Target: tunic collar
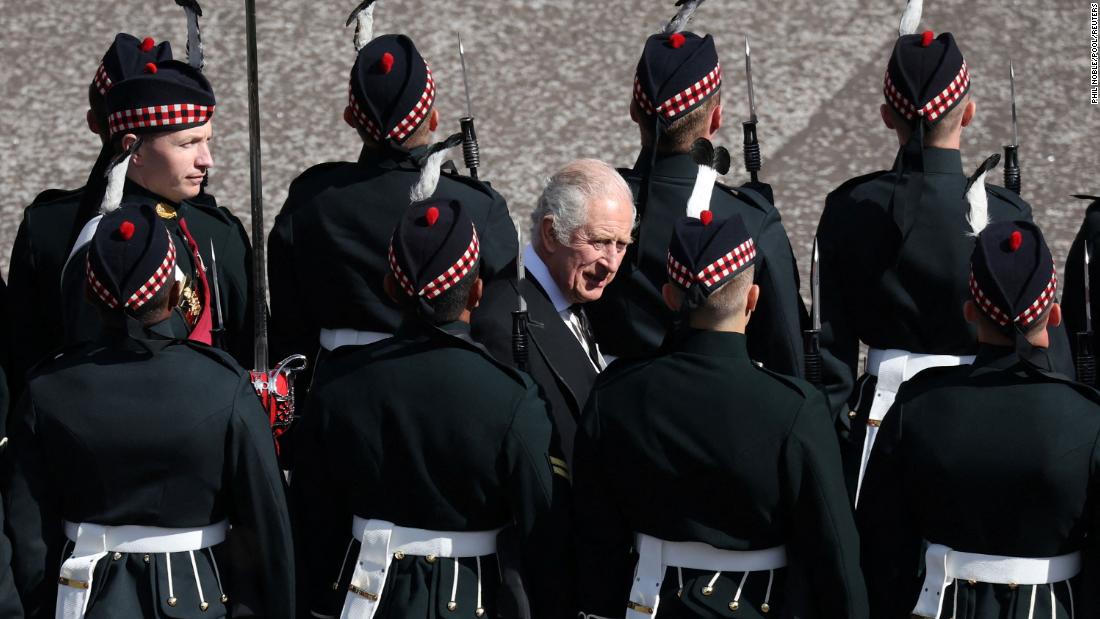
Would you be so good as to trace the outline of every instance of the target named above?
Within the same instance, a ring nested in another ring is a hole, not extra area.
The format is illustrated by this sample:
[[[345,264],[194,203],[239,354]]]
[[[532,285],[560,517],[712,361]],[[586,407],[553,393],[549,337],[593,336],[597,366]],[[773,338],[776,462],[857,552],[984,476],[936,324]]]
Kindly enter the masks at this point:
[[[698,174],[699,167],[688,153],[659,154],[652,171],[657,176],[676,178],[687,178],[694,179]],[[634,171],[644,174],[649,170],[652,151],[648,149],[643,149],[634,165]]]
[[[389,169],[400,167],[407,167],[411,169],[416,169],[414,158],[426,150],[428,145],[415,147],[407,152],[401,152],[387,148],[370,148],[364,144],[357,162],[363,165],[373,165]]]
[[[711,331],[684,327],[669,335],[664,347],[666,352],[695,354],[709,356],[744,359],[749,360],[746,335],[739,333]]]
[[[923,169],[924,173],[945,174],[964,174],[960,150],[926,147],[923,152]],[[900,169],[903,157],[904,145],[899,150],[894,165],[895,170]]]

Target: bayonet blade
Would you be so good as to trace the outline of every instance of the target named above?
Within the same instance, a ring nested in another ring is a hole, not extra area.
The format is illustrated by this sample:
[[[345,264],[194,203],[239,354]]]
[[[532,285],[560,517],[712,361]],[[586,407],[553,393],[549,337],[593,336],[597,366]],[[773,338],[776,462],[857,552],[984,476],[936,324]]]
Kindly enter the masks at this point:
[[[468,77],[463,45],[461,37],[461,32],[458,35],[459,48],[462,72],[463,82],[464,86],[467,112],[467,117],[473,118],[472,106],[471,101]]]
[[[525,270],[524,259],[525,249],[523,241],[522,229],[517,228],[518,250],[516,264],[516,274],[517,290],[519,299],[518,304],[518,308],[520,312],[527,312],[527,304],[522,292],[522,287],[525,277]]]
[[[757,119],[753,81],[751,57],[751,50],[748,38],[746,36],[745,45],[745,57],[747,81],[747,86],[749,102],[750,121],[755,123]]]
[[[1018,125],[1017,111],[1015,89],[1015,77],[1013,64],[1010,60],[1010,81],[1011,103],[1012,120],[1013,140],[1013,146],[1019,146]]]
[[[818,241],[815,235],[813,245],[813,250],[811,268],[811,307],[812,330],[817,331],[821,331],[820,302],[820,283],[819,262]]]
[[[211,268],[212,292],[214,299],[214,307],[216,319],[214,327],[219,330],[224,329],[224,319],[220,296],[220,288],[216,254],[213,241],[212,239],[210,242]]]
[[[1085,333],[1092,333],[1091,321],[1091,297],[1090,254],[1087,241],[1084,248],[1084,266],[1085,270],[1084,275],[1085,291],[1084,289],[1085,309]]]

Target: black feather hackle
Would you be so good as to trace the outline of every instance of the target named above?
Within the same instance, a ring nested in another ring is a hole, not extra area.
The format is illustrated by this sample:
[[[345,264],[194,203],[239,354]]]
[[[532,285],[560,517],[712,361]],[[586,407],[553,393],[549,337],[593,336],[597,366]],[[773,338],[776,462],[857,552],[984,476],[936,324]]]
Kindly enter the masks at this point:
[[[372,5],[372,4],[378,0],[363,0],[351,13],[347,19],[345,24],[345,28],[351,25],[355,22],[358,15]]]

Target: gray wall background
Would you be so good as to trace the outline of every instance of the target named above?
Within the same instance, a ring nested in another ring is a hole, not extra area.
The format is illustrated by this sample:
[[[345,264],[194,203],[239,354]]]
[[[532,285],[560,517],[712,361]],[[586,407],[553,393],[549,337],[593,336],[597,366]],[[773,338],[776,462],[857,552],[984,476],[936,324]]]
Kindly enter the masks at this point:
[[[456,36],[463,32],[483,158],[483,173],[510,201],[513,215],[523,226],[545,178],[570,159],[593,156],[623,167],[634,162],[638,134],[628,115],[633,69],[645,38],[671,16],[673,1],[627,0],[381,0],[376,11],[376,32],[405,32],[415,40],[435,72],[444,134],[456,131],[464,109]],[[847,178],[891,165],[897,143],[878,118],[882,77],[904,0],[773,1],[709,0],[691,29],[714,34],[723,57],[726,124],[717,141],[740,153],[741,122],[747,114],[742,49],[747,35],[752,41],[765,179],[775,185],[777,201],[804,272],[825,194]],[[1089,104],[1089,1],[1001,1],[933,0],[926,3],[922,28],[955,33],[971,68],[978,118],[964,136],[964,165],[971,170],[1010,139],[1008,58],[1016,63],[1024,195],[1032,204],[1058,258],[1065,257],[1086,205],[1069,197],[1074,192],[1100,193],[1100,159],[1094,146],[1100,133],[1100,108]],[[98,139],[85,128],[86,88],[116,31],[172,40],[177,57],[184,56],[186,27],[182,11],[170,0],[84,0],[80,2],[0,0],[4,36],[0,38],[0,181],[5,199],[0,211],[0,266],[4,273],[23,207],[42,189],[82,185],[98,149]],[[356,158],[358,137],[341,121],[353,51],[351,30],[342,25],[357,1],[258,0],[265,219],[268,226],[284,200],[289,182],[303,169],[324,161]],[[211,192],[248,223],[249,185],[243,0],[205,0],[203,22],[207,70],[218,96]],[[745,179],[739,163],[724,180],[734,185]]]

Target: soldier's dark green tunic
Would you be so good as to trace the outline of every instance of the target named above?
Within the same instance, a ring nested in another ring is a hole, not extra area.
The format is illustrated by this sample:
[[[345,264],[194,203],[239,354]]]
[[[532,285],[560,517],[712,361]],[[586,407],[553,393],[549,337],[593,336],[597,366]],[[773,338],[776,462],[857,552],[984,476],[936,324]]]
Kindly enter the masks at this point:
[[[10,619],[20,619],[24,616],[21,603],[13,580],[10,567],[11,557],[11,545],[7,537],[3,519],[3,510],[0,508],[0,616]],[[2,496],[0,496],[0,505],[2,505]]]
[[[635,235],[638,241],[629,248],[615,279],[597,302],[586,305],[603,353],[617,356],[634,356],[655,353],[672,325],[675,316],[664,306],[660,289],[667,280],[667,255],[674,222],[685,214],[699,168],[688,153],[659,157],[654,168],[651,189]],[[757,246],[756,281],[761,287],[758,309],[748,331],[748,347],[751,358],[773,371],[800,377],[803,372],[801,331],[806,312],[799,294],[799,277],[793,253],[779,213],[765,197],[753,189],[727,187],[718,183],[712,196],[710,208],[718,219],[739,213]],[[650,159],[649,152],[643,152],[632,170],[620,170],[637,199]]]
[[[270,233],[268,249],[271,308],[272,347],[276,358],[296,352],[313,356],[318,350],[320,329],[341,329],[393,333],[400,323],[400,314],[383,290],[382,281],[389,268],[387,257],[391,235],[402,213],[410,203],[409,194],[421,173],[411,157],[364,148],[357,162],[329,162],[311,168],[296,179]],[[482,279],[493,280],[517,255],[517,236],[504,199],[487,184],[444,171],[434,196],[459,199],[476,226],[480,242]],[[422,153],[426,147],[413,148],[412,154]]]
[[[459,321],[434,329],[409,321],[393,337],[370,346],[346,346],[333,352],[315,374],[291,487],[298,547],[300,614],[340,615],[359,548],[357,541],[348,552],[353,517],[386,520],[400,526],[440,531],[484,531],[515,524],[533,617],[573,617],[568,566],[568,483],[549,458],[561,458],[545,403],[538,397],[536,385],[525,375],[503,368],[469,338],[469,326]],[[456,611],[448,612],[455,561],[412,556],[393,561],[376,618],[475,617],[477,570],[474,559],[460,560]],[[500,582],[496,558],[481,557],[484,616],[495,617]]]
[[[227,354],[204,345],[168,339],[171,327],[166,320],[150,329],[140,340],[110,328],[99,341],[77,346],[35,368],[14,419],[9,449],[11,464],[3,476],[8,526],[14,548],[14,576],[29,617],[53,617],[60,565],[68,548],[61,522],[184,528],[202,527],[227,519],[233,527],[225,543],[213,548],[230,607],[223,606],[210,552],[194,552],[208,610],[203,613],[188,552],[172,554],[173,588],[178,605],[170,607],[165,554],[147,562],[140,553],[106,557],[97,565],[87,617],[161,617],[184,618],[240,616],[246,607],[265,617],[291,617],[294,602],[290,519],[266,415],[246,374]]]
[[[216,204],[213,197],[206,194],[175,204],[128,180],[122,201],[142,202],[162,206],[158,210],[175,243],[178,267],[183,271],[189,289],[198,291],[196,266],[179,222],[184,219],[207,269],[207,278],[212,279],[211,240],[216,251],[221,303],[224,313],[226,350],[243,366],[251,367],[253,359],[253,331],[251,245],[242,224],[229,210]],[[70,247],[61,254],[48,253],[44,261],[52,270],[55,258],[60,258],[59,273],[68,259],[70,264],[61,276],[61,323],[53,328],[63,327],[64,342],[73,343],[95,339],[101,326],[97,308],[84,301],[84,262],[88,248],[81,249],[69,261]],[[34,275],[33,285],[45,290],[52,272],[44,270]],[[188,330],[181,313],[175,312],[176,335],[186,334]],[[44,212],[54,209],[54,204],[28,207],[28,213],[39,208]],[[213,284],[211,280],[211,300],[213,304]],[[43,230],[44,237],[51,234]]]
[[[922,580],[923,541],[945,545],[957,551],[1016,557],[1053,557],[1084,549],[1085,571],[1074,581],[1072,596],[1064,582],[1053,586],[1057,618],[1100,616],[1100,510],[1100,394],[1060,376],[1023,365],[1013,349],[982,345],[973,366],[928,369],[903,385],[878,434],[856,515],[862,536],[863,564],[875,618],[909,618]],[[960,582],[957,590],[947,589],[942,617],[951,617],[956,598],[959,619],[1027,619],[1033,587]],[[1051,586],[1036,586],[1035,617],[1051,617]]]
[[[924,152],[922,194],[919,206],[891,207],[895,184],[908,182],[910,175],[900,171],[904,151],[900,150],[893,169],[852,179],[828,195],[817,234],[820,259],[823,370],[829,402],[840,428],[846,472],[853,495],[876,378],[867,374],[856,383],[860,342],[877,349],[898,349],[920,354],[973,355],[977,348],[975,330],[963,317],[962,305],[970,296],[968,285],[969,261],[975,243],[966,217],[970,209],[965,194],[967,180],[959,151],[926,147]],[[987,185],[988,211],[991,221],[1032,220],[1031,207],[1018,196],[1000,187]],[[1053,353],[1059,370],[1073,372],[1064,329],[1053,332]]]
[[[859,543],[841,475],[840,459],[822,395],[806,383],[756,367],[749,358],[745,335],[688,330],[671,336],[664,355],[635,361],[618,360],[601,374],[588,401],[576,439],[574,458],[574,494],[578,556],[579,601],[582,611],[604,617],[623,617],[633,574],[632,535],[638,531],[667,541],[697,541],[728,550],[755,550],[787,545],[788,568],[776,571],[767,616],[761,612],[769,579],[768,571],[749,573],[736,612],[729,608],[743,574],[723,572],[709,597],[701,592],[715,573],[683,570],[683,597],[677,597],[677,570],[669,569],[662,584],[658,617],[867,617],[866,594],[859,568]]]

